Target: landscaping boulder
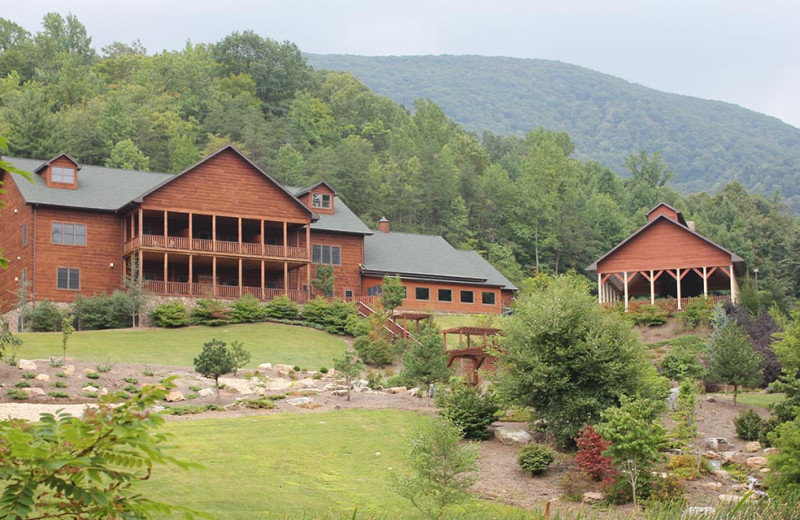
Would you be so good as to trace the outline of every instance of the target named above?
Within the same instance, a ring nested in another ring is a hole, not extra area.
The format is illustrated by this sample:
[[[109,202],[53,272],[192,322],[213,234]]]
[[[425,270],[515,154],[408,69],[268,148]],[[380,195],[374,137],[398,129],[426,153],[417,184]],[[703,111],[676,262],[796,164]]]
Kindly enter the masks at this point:
[[[165,401],[170,402],[177,402],[184,401],[185,397],[182,392],[178,391],[171,391],[166,395],[165,400]]]
[[[75,371],[75,366],[73,365],[67,365],[65,366],[64,366],[62,371],[68,376],[70,376],[74,375]]]
[[[740,502],[742,498],[741,496],[733,494],[721,494],[717,496],[719,503],[726,504],[736,504]]]
[[[717,482],[705,482],[707,483],[703,483],[703,487],[714,491],[721,491],[721,490],[723,486],[721,483]]]
[[[269,370],[273,368],[273,367],[272,363],[263,363],[258,365],[258,369],[261,370]]]
[[[293,387],[302,389],[303,388],[316,388],[316,381],[310,378],[306,378],[301,380],[295,381]]]
[[[422,393],[420,389],[421,388],[416,387],[409,390],[408,391],[408,395],[418,397],[422,397]]]
[[[293,398],[286,399],[287,403],[293,406],[307,405],[313,403],[313,399],[309,397],[297,397]]]
[[[204,388],[198,391],[198,395],[201,397],[207,397],[214,396],[215,392],[213,388]]]
[[[728,471],[721,469],[716,469],[711,471],[711,474],[718,478],[722,480],[728,480],[730,479],[730,475]]]
[[[761,469],[767,465],[767,461],[766,457],[748,457],[746,460],[747,466],[752,469]]]
[[[707,396],[709,397],[706,397],[706,401],[710,403],[713,403],[717,401],[715,397],[711,396]]]
[[[695,519],[705,518],[709,518],[713,517],[716,511],[714,507],[709,507],[693,506],[688,508],[684,511],[682,516],[682,520]]]
[[[28,397],[42,396],[46,395],[46,394],[43,389],[34,387],[30,387],[26,388],[22,388],[21,390],[26,393]]]
[[[96,394],[99,390],[98,388],[91,385],[87,385],[80,390],[85,393],[91,393]]]
[[[267,389],[270,390],[279,391],[288,389],[291,385],[291,381],[280,378],[276,378],[269,381],[267,385]]]
[[[30,360],[20,359],[17,363],[17,368],[21,370],[29,370],[34,371],[38,368],[37,367],[35,362]]]
[[[276,364],[272,367],[279,373],[284,373],[288,374],[293,372],[294,370],[293,366],[284,364]]]
[[[771,448],[766,448],[764,451],[764,456],[767,456],[772,455],[778,453],[779,450],[777,448],[769,447]]]
[[[749,453],[755,453],[761,451],[762,447],[761,443],[757,441],[746,442],[745,451]]]
[[[605,494],[598,492],[585,492],[582,496],[582,502],[588,504],[593,504],[602,502],[605,498]]]
[[[36,380],[41,381],[47,382],[50,381],[50,376],[47,374],[38,374],[35,378]]]
[[[386,392],[390,394],[398,394],[406,392],[408,390],[405,386],[401,386],[399,387],[392,387],[387,389]]]
[[[343,397],[347,395],[348,395],[348,393],[347,389],[339,389],[331,391],[333,396]]]
[[[494,437],[503,444],[510,445],[516,445],[520,446],[528,444],[532,442],[533,438],[529,432],[517,426],[500,426],[494,429]]]
[[[717,452],[721,450],[719,449],[724,446],[729,446],[727,439],[723,438],[706,438],[706,447],[710,450]]]

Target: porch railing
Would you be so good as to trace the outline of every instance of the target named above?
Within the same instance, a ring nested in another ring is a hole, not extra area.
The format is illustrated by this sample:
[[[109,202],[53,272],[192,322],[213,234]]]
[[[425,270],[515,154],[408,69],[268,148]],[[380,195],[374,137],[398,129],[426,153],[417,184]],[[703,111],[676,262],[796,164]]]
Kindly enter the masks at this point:
[[[260,300],[267,301],[286,295],[293,301],[300,303],[308,302],[308,294],[301,290],[288,290],[272,288],[265,288],[244,286],[240,290],[239,286],[214,285],[203,283],[194,283],[153,280],[146,280],[143,287],[148,291],[160,295],[177,296],[210,297],[228,299],[235,299],[245,295],[252,295]]]
[[[247,256],[301,260],[305,260],[309,258],[307,247],[275,245],[245,242],[238,242],[195,238],[154,235],[142,235],[134,238],[124,244],[125,255],[140,247],[148,247],[189,252],[214,252],[226,254],[239,254]]]

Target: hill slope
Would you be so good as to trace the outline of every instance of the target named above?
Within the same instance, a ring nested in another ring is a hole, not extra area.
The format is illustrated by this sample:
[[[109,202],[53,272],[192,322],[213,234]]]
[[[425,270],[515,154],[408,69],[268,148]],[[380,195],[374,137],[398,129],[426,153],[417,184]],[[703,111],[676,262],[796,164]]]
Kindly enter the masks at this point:
[[[309,63],[319,69],[348,70],[377,92],[409,107],[418,98],[429,98],[439,104],[449,116],[471,131],[521,135],[533,128],[541,127],[568,132],[577,145],[577,156],[583,159],[594,159],[625,175],[623,160],[629,153],[643,149],[661,152],[675,172],[674,185],[682,191],[713,190],[735,179],[756,192],[771,194],[778,188],[796,209],[800,209],[800,130],[777,119],[726,103],[661,92],[581,67],[554,61],[481,56],[424,56],[372,57],[341,55],[307,55]]]

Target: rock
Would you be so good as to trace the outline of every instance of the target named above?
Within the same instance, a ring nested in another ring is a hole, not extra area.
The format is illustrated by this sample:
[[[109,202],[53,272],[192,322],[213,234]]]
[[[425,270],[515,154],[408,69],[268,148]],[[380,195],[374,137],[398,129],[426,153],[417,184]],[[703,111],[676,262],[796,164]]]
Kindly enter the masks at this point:
[[[759,471],[759,473],[764,474],[766,474],[770,472],[771,471],[770,468],[761,468]]]
[[[50,376],[47,374],[38,374],[35,378],[36,380],[41,381],[47,382],[50,381]]]
[[[100,394],[103,395],[107,395],[108,393],[108,389],[104,387],[100,389]]]
[[[422,397],[422,393],[420,389],[421,388],[416,387],[409,390],[407,391],[408,395],[418,397]]]
[[[313,399],[309,397],[297,397],[293,398],[286,399],[287,403],[293,406],[307,405],[313,403]]]
[[[712,403],[716,402],[716,398],[712,396],[707,396],[706,399],[706,401]]]
[[[263,363],[258,365],[258,369],[261,370],[269,370],[273,368],[273,367],[272,363]]]
[[[721,483],[717,482],[707,482],[702,485],[705,489],[709,489],[715,491],[721,491],[722,487],[723,487]]]
[[[724,462],[729,463],[734,462],[736,456],[736,452],[732,451],[726,451],[721,453],[721,455],[723,458]]]
[[[99,390],[100,389],[91,385],[87,385],[82,388],[82,392],[95,393],[97,393]]]
[[[177,402],[184,401],[185,397],[182,392],[178,391],[171,391],[166,395],[165,400],[165,401],[170,402]]]
[[[715,451],[708,450],[703,453],[703,455],[706,459],[711,460],[725,460],[723,455]]]
[[[718,501],[724,504],[735,504],[739,503],[742,499],[742,497],[738,495],[730,494],[721,494],[717,496]]]
[[[198,391],[198,395],[201,397],[209,397],[215,395],[215,393],[214,389],[210,388],[204,388]]]
[[[63,369],[62,371],[68,376],[70,376],[74,375],[75,371],[75,366],[73,365],[66,365]]]
[[[728,471],[721,469],[711,470],[711,474],[722,480],[728,480],[730,479],[730,475]]]
[[[29,370],[34,371],[37,369],[36,364],[35,362],[30,360],[20,359],[17,363],[17,368],[21,370]]]
[[[345,389],[338,389],[332,391],[332,395],[342,397],[347,395],[348,393],[349,392]]]
[[[767,461],[766,457],[748,457],[746,460],[747,466],[753,469],[761,469],[767,465]]]
[[[776,448],[771,447],[769,448],[764,449],[764,456],[768,456],[773,455],[778,453],[780,451]]]
[[[601,502],[605,499],[605,494],[598,492],[585,492],[582,496],[582,502],[588,504],[593,504]]]
[[[407,389],[404,385],[400,387],[392,387],[387,389],[386,392],[390,394],[396,394],[403,393],[407,391]]]
[[[359,393],[372,393],[372,391],[370,388],[366,387],[357,387],[353,389],[354,392]]]
[[[293,393],[301,395],[309,395],[309,394],[313,395],[322,392],[322,390],[315,388],[302,388],[294,391]]]
[[[266,388],[268,390],[278,391],[285,390],[290,388],[292,382],[288,380],[281,378],[276,378],[269,381]]]
[[[747,442],[747,443],[745,447],[745,451],[749,453],[754,453],[758,452],[762,450],[762,446],[760,442],[756,441]]]
[[[713,517],[716,511],[714,507],[707,507],[693,506],[686,509],[683,513],[681,520],[689,519],[704,518],[704,517],[708,518]]]
[[[669,394],[667,398],[667,404],[671,410],[675,410],[677,406],[677,402],[679,393],[679,388],[676,387],[669,390]]]
[[[747,491],[750,487],[746,484],[734,484],[729,487],[729,491],[734,492]]]
[[[276,364],[272,366],[274,367],[273,368],[280,373],[284,373],[288,374],[294,371],[293,366],[284,364]]]
[[[316,386],[316,381],[310,378],[306,378],[301,380],[295,381],[293,387],[296,388],[315,388]]]
[[[354,388],[364,387],[368,387],[369,386],[369,382],[367,380],[363,379],[360,379],[353,381],[352,384]]]
[[[97,372],[94,369],[90,368],[84,368],[83,371],[84,374],[91,373]]]
[[[494,429],[494,435],[502,444],[511,445],[517,445],[522,446],[531,443],[533,440],[532,436],[528,432],[517,426],[500,426]]]
[[[727,439],[723,438],[706,438],[706,445],[708,449],[716,452],[720,451],[721,446],[729,445]]]
[[[46,394],[43,389],[34,387],[31,387],[27,388],[22,388],[21,390],[26,393],[28,397],[42,396],[46,395]]]
[[[160,405],[155,405],[157,406],[153,406],[150,411],[153,413],[158,413],[163,411],[166,409],[165,407]]]

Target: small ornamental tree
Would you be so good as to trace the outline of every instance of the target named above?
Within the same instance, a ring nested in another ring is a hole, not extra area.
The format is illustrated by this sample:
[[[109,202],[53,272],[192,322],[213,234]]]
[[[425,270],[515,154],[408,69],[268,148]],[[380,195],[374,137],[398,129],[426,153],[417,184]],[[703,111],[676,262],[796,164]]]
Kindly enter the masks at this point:
[[[384,276],[382,284],[382,288],[381,303],[384,309],[391,314],[394,310],[402,304],[402,301],[406,294],[406,289],[403,285],[399,276]]]
[[[62,346],[63,354],[62,365],[66,366],[66,356],[67,346],[69,338],[75,330],[72,324],[72,320],[70,316],[65,316],[62,321]]]
[[[214,338],[208,342],[204,343],[203,348],[199,356],[194,359],[194,366],[196,371],[207,378],[214,379],[217,398],[219,398],[219,385],[218,380],[220,376],[233,372],[236,367],[236,361],[227,346],[226,342],[217,340]]]
[[[409,350],[403,354],[403,363],[404,367],[400,374],[401,379],[412,384],[422,383],[426,386],[436,382],[445,381],[449,378],[452,371],[447,365],[447,356],[442,336],[437,327],[432,322],[426,322],[417,336],[419,343],[413,342]]]
[[[347,351],[340,357],[334,359],[334,369],[336,373],[344,378],[347,391],[347,400],[350,401],[350,393],[351,383],[353,379],[357,378],[361,371],[364,370],[364,365],[353,352]]]
[[[0,360],[5,359],[12,363],[12,359],[16,357],[15,354],[16,349],[22,344],[22,340],[11,333],[8,322],[0,317]],[[7,357],[7,350],[11,351],[11,353]]]
[[[334,292],[334,285],[335,279],[333,266],[318,264],[316,267],[316,274],[314,278],[311,282],[312,287],[327,297],[332,297]]]
[[[477,467],[477,444],[461,444],[462,436],[460,429],[447,419],[437,418],[426,423],[409,435],[406,455],[410,471],[406,476],[395,478],[394,487],[397,493],[408,500],[428,519],[441,519],[447,506],[468,500],[470,496],[467,490],[476,480],[475,471]]]
[[[244,367],[248,363],[249,363],[252,357],[251,353],[243,347],[243,343],[240,341],[234,341],[229,345],[228,349],[234,361],[235,365],[233,370],[233,374],[236,375],[239,369]]]
[[[711,381],[734,385],[733,400],[735,406],[739,389],[742,385],[758,385],[762,379],[762,357],[755,352],[749,337],[744,329],[731,319],[716,321],[708,346],[708,376]]]
[[[616,472],[613,467],[613,463],[611,458],[602,454],[608,448],[611,443],[603,439],[601,435],[597,433],[592,425],[588,425],[581,431],[581,435],[575,440],[578,448],[575,459],[579,467],[582,471],[593,479],[599,481],[614,476]]]
[[[146,411],[162,399],[172,384],[168,381],[165,388],[145,387],[128,401],[113,407],[103,401],[97,409],[87,409],[80,419],[62,411],[41,414],[39,421],[7,420],[0,421],[0,437],[3,441],[0,459],[0,479],[3,483],[0,499],[0,518],[12,520],[56,518],[94,519],[117,518],[166,518],[178,512],[191,519],[192,510],[153,501],[146,496],[146,490],[137,487],[139,482],[148,479],[156,466],[166,464],[184,469],[201,466],[171,457],[163,447],[168,434],[155,432],[165,421],[160,415]]]

